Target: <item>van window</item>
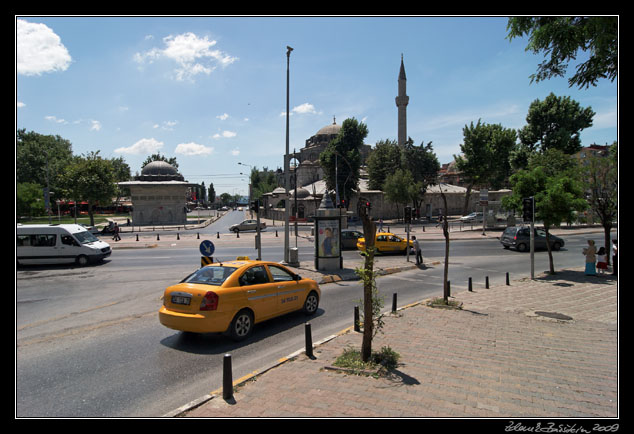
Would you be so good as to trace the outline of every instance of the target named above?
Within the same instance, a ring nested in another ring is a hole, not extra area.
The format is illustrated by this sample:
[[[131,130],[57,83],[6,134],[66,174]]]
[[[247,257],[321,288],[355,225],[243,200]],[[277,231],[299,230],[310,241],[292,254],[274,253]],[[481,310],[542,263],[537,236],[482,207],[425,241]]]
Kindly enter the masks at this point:
[[[99,239],[89,232],[87,231],[83,231],[75,233],[74,234],[75,238],[82,244],[93,243],[91,242],[99,241]]]
[[[71,235],[61,235],[60,239],[62,244],[71,246],[76,245],[78,246],[78,244]]]
[[[38,234],[34,235],[17,235],[17,246],[23,246],[46,247],[54,247],[56,244],[56,234]]]

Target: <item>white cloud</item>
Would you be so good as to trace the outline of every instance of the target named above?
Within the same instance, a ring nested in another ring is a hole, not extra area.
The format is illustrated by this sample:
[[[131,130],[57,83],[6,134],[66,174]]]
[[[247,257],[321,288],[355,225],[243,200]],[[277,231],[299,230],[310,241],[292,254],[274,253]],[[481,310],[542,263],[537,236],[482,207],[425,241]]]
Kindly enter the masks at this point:
[[[100,131],[101,127],[101,122],[96,120],[91,120],[91,126],[90,130],[93,131]]]
[[[322,112],[317,112],[313,104],[307,102],[303,104],[302,104],[291,109],[289,115],[291,116],[294,114],[319,114]],[[286,116],[286,112],[285,111],[280,113],[280,116]]]
[[[26,107],[26,104],[20,101],[17,101],[17,106],[18,108],[22,108]]]
[[[145,138],[138,141],[129,147],[122,147],[115,149],[114,153],[139,155],[144,154],[152,154],[158,152],[163,146],[163,142],[158,141],[153,138],[147,139]]]
[[[193,81],[194,77],[200,74],[204,74],[208,75],[215,70],[218,65],[224,67],[236,61],[237,57],[231,56],[219,50],[211,48],[216,45],[217,41],[213,40],[209,40],[207,36],[199,37],[193,33],[189,32],[175,36],[171,35],[163,38],[164,48],[153,48],[143,53],[135,53],[134,60],[141,64],[146,63],[151,63],[155,60],[162,59],[166,59],[174,62],[178,65],[174,71],[175,80],[182,81],[187,79]]]
[[[55,117],[57,116],[48,115],[50,116],[45,116],[45,119],[52,122],[63,124],[67,124],[68,122],[64,119],[59,119]]]
[[[224,114],[216,116],[216,118],[224,121],[225,120],[229,118],[229,115],[226,113],[224,113]]]
[[[236,148],[232,150],[231,153],[232,156],[237,156],[241,153],[240,152],[238,148]]]
[[[174,152],[177,154],[181,154],[189,156],[208,155],[212,154],[215,148],[209,147],[192,142],[188,143],[184,143],[178,144]]]
[[[173,131],[173,127],[177,125],[179,121],[164,121],[161,125],[157,124],[153,125],[153,128],[156,129],[160,128],[164,130],[171,131]]]
[[[214,139],[227,138],[231,138],[236,136],[237,134],[236,132],[228,131],[226,130],[221,133],[214,134],[213,137]]]
[[[32,23],[18,19],[16,25],[16,65],[17,73],[23,75],[41,75],[42,73],[56,71],[63,71],[68,68],[72,60],[68,51],[61,41],[60,37],[56,34],[50,28],[43,24]]]

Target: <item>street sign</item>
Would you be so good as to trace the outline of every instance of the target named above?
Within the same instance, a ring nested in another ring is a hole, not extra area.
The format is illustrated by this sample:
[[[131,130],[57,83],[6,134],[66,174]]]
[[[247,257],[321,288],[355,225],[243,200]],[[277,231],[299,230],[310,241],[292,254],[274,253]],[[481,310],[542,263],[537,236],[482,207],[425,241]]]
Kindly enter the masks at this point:
[[[212,256],[215,250],[215,246],[212,242],[208,240],[204,240],[200,245],[200,251],[203,256]]]

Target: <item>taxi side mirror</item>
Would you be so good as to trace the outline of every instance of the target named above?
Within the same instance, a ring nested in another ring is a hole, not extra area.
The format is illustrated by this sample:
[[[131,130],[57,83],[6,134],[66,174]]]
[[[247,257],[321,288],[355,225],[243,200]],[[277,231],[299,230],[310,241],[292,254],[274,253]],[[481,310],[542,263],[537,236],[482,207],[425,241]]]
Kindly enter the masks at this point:
[[[299,281],[301,280],[301,276],[297,274],[294,274],[294,277],[293,277],[295,281]]]

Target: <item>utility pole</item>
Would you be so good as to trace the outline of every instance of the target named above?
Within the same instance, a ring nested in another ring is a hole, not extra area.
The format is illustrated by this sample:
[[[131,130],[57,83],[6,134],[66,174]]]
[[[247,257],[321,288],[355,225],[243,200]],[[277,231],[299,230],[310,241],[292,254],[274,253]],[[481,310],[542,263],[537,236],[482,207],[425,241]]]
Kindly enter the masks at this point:
[[[287,75],[286,108],[286,151],[284,163],[285,183],[285,192],[286,196],[285,201],[285,233],[284,256],[285,263],[289,264],[289,222],[290,208],[289,210],[290,202],[289,197],[290,177],[289,144],[289,77],[290,55],[292,50],[294,49],[287,45]]]

